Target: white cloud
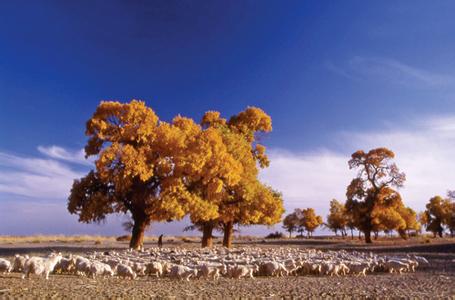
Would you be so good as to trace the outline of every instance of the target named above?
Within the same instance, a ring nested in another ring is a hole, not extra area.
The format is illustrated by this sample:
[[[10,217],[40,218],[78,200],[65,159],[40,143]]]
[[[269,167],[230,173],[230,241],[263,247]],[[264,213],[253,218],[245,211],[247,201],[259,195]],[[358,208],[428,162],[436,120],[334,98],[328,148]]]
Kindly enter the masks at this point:
[[[319,213],[323,213],[327,210],[329,201],[333,198],[343,199],[346,187],[354,174],[348,169],[347,162],[347,156],[342,154],[323,150],[318,152],[297,154],[281,150],[271,150],[269,156],[270,156],[271,164],[269,168],[261,171],[261,179],[283,193],[287,211],[289,212],[296,208],[314,207]]]
[[[423,209],[430,197],[438,194],[445,195],[448,189],[455,189],[455,162],[453,158],[455,151],[455,119],[452,115],[445,117],[435,117],[413,122],[407,125],[407,129],[400,130],[396,129],[380,130],[372,132],[340,132],[333,137],[340,141],[339,151],[331,152],[326,150],[310,153],[293,153],[274,150],[270,151],[271,166],[260,174],[262,179],[283,192],[286,206],[290,211],[296,207],[314,207],[323,217],[327,214],[329,202],[333,197],[344,201],[346,187],[355,174],[347,165],[351,153],[359,149],[369,150],[373,148],[385,146],[393,150],[396,155],[396,163],[407,176],[407,180],[401,193],[406,204],[419,211]]]
[[[444,74],[434,71],[427,70],[406,64],[396,60],[387,58],[357,57],[350,59],[346,64],[336,65],[330,62],[325,63],[326,68],[333,72],[348,78],[357,80],[368,79],[383,80],[393,84],[397,84],[417,88],[442,88],[444,87],[455,88],[455,74]]]
[[[74,179],[82,177],[83,174],[73,170],[67,165],[51,159],[43,159],[17,156],[0,152],[0,193],[7,193],[17,195],[21,195],[36,198],[42,198],[65,199],[69,193],[70,188]]]
[[[51,158],[70,162],[85,165],[93,165],[93,159],[86,159],[84,149],[81,149],[77,151],[71,151],[58,146],[53,145],[48,147],[42,146],[38,146],[38,151],[47,156]]]

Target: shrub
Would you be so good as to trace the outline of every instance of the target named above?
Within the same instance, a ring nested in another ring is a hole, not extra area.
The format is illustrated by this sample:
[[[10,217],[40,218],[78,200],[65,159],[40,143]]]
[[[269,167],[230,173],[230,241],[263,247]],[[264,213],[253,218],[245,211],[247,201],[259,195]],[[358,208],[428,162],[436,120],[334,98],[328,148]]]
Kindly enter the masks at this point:
[[[116,241],[123,242],[129,242],[131,238],[131,235],[122,235],[124,236],[120,236],[116,238]]]
[[[268,239],[277,239],[282,238],[284,237],[283,233],[276,231],[277,232],[273,232],[269,234],[264,238]]]

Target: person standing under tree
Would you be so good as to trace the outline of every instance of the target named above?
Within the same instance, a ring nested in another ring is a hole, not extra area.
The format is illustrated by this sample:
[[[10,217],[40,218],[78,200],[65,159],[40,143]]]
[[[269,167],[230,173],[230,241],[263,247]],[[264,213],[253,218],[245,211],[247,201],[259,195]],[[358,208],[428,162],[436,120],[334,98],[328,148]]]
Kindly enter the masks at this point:
[[[163,234],[161,234],[158,239],[158,246],[160,249],[163,245],[163,239],[162,241],[163,237]]]

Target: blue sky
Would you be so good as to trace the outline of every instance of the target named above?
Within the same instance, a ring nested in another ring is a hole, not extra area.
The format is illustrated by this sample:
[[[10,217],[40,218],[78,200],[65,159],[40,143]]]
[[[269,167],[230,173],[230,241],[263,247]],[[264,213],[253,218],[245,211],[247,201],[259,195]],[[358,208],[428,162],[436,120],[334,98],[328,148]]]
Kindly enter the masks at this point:
[[[407,203],[419,210],[433,193],[445,194],[448,189],[455,189],[454,163],[451,157],[455,144],[455,3],[451,1],[380,1],[376,2],[354,1],[324,2],[318,1],[46,1],[14,1],[0,3],[0,190],[0,234],[63,233],[91,233],[114,234],[122,231],[116,219],[103,226],[80,225],[65,212],[67,190],[73,178],[82,175],[90,166],[82,157],[80,150],[85,145],[84,127],[100,100],[128,101],[133,98],[145,100],[165,121],[179,113],[199,120],[205,110],[219,110],[227,117],[251,105],[260,106],[272,116],[274,131],[264,139],[272,158],[272,166],[261,174],[263,180],[284,191],[286,208],[313,206],[325,216],[329,200],[334,197],[342,199],[352,175],[347,168],[348,155],[359,148],[388,146],[395,150],[398,164],[408,175],[407,185],[402,192]],[[167,225],[157,229],[178,235],[180,224]],[[25,217],[31,222],[26,227],[21,220]]]

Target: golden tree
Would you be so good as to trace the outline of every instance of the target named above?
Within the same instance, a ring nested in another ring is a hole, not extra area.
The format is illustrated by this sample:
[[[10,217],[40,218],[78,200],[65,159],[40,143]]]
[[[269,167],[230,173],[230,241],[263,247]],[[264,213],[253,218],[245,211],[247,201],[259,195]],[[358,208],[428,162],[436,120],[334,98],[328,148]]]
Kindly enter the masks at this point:
[[[224,231],[223,244],[227,247],[231,247],[233,228],[234,224],[248,225],[255,224],[274,224],[280,221],[281,216],[284,211],[280,194],[265,186],[258,179],[258,166],[263,167],[268,166],[269,161],[265,153],[265,147],[258,143],[258,133],[271,131],[271,118],[259,108],[249,107],[244,111],[232,117],[228,121],[220,116],[220,112],[210,111],[203,116],[201,124],[205,131],[215,131],[222,141],[224,154],[222,158],[215,161],[224,168],[230,169],[234,165],[235,180],[227,180],[226,176],[219,176],[217,180],[216,193],[208,193],[203,191],[213,191],[205,180],[193,187],[206,196],[201,198],[201,202],[198,206],[194,206],[190,213],[191,220],[195,224],[202,224],[203,232],[202,247],[212,246],[212,231],[220,223]],[[211,214],[206,213],[207,206],[210,208]],[[212,172],[212,167],[206,171]]]
[[[130,213],[133,221],[132,236],[129,246],[136,249],[142,247],[144,232],[151,221],[176,220],[181,219],[188,211],[195,197],[186,187],[193,175],[198,173],[198,162],[189,160],[193,145],[197,142],[201,128],[190,119],[176,117],[171,124],[159,121],[153,110],[147,107],[144,102],[133,100],[129,103],[101,102],[91,119],[86,124],[86,134],[89,138],[85,148],[86,156],[96,156],[95,168],[84,177],[74,182],[68,201],[68,209],[70,213],[79,215],[79,222],[102,222],[110,213]]]
[[[451,234],[451,237],[454,237],[455,229],[455,191],[448,191],[448,202],[449,200],[448,208],[448,212],[446,218],[446,223],[449,230]]]
[[[422,227],[423,225],[426,229],[428,225],[430,221],[429,222],[429,217],[426,211],[421,211],[417,216],[418,221]],[[421,228],[420,229],[421,231]]]
[[[371,243],[371,231],[380,230],[381,225],[392,226],[391,222],[396,226],[402,225],[395,210],[403,205],[399,193],[391,188],[401,188],[405,180],[405,174],[399,171],[398,167],[391,161],[395,156],[393,152],[386,148],[377,148],[366,153],[360,150],[352,154],[349,164],[350,169],[358,169],[358,174],[351,182],[347,189],[347,196],[346,209],[353,215],[357,228],[364,233],[366,243]],[[387,221],[387,225],[382,223],[382,221]]]
[[[409,236],[411,230],[415,231],[416,233],[420,231],[421,229],[421,225],[419,221],[418,222],[417,214],[412,208],[408,207],[404,208],[401,208],[399,212],[401,216],[404,220],[405,222],[405,226],[404,230],[405,230],[407,235]],[[403,236],[403,232],[399,232],[401,236]]]
[[[444,226],[449,225],[453,216],[453,203],[450,198],[444,198],[440,196],[436,196],[431,198],[426,206],[425,214],[427,219],[425,220],[426,226],[426,230],[432,232],[434,236],[438,235],[443,238]]]
[[[345,234],[345,229],[348,223],[348,218],[344,204],[340,203],[338,200],[334,199],[330,202],[329,216],[328,214],[327,219],[327,224],[326,224],[328,228],[335,232],[336,236],[339,230],[340,231],[343,237]]]
[[[316,228],[323,224],[323,220],[321,216],[317,215],[316,214],[314,209],[312,208],[308,208],[306,209],[298,210],[296,211],[297,217],[298,217],[300,222],[300,226],[301,226],[307,231],[308,237],[311,237],[313,233]]]

